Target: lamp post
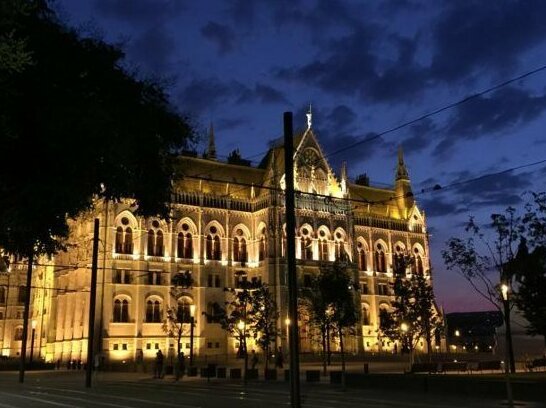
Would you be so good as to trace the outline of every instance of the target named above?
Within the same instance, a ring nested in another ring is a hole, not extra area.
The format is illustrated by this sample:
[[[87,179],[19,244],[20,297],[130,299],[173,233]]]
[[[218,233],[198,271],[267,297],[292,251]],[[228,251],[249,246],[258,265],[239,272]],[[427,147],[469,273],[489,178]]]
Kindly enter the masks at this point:
[[[510,319],[509,296],[508,298],[509,290],[509,286],[505,283],[501,285],[501,291],[504,310],[505,326],[506,345],[505,350],[505,377],[508,405],[509,407],[513,407],[513,397],[511,384],[510,377],[510,373],[513,367],[512,343],[510,323]]]
[[[403,348],[407,347],[409,351],[409,369],[411,372],[411,367],[413,363],[413,351],[411,346],[408,341],[408,336],[409,326],[406,322],[402,322],[400,326],[400,329],[402,333],[403,339],[403,344],[402,342]]]
[[[244,383],[246,386],[247,379],[248,361],[248,357],[246,339],[246,322],[242,320],[238,320],[237,327],[240,333],[241,338],[240,339],[240,349],[243,354],[244,358],[244,375],[243,377]]]
[[[31,346],[29,364],[29,370],[32,366],[33,361],[33,357],[35,338],[35,334],[37,323],[37,321],[33,319],[31,322],[32,333],[31,336]]]
[[[190,367],[194,366],[193,365],[193,361],[194,337],[195,317],[196,306],[192,303],[189,307],[190,311]]]

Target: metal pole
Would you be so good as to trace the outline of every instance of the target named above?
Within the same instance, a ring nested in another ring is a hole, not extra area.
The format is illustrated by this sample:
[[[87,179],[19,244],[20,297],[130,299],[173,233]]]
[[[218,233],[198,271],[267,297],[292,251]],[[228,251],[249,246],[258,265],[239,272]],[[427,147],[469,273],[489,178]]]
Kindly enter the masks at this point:
[[[29,364],[29,369],[32,369],[33,359],[34,348],[35,336],[35,329],[33,326],[32,330],[31,341],[31,346]]]
[[[98,257],[99,231],[99,219],[95,217],[94,224],[93,246],[92,251],[92,264],[91,273],[90,294],[89,315],[88,330],[88,345],[87,352],[86,375],[85,383],[86,387],[91,387],[92,377],[92,373],[94,358],[94,354],[95,324],[96,294],[97,279]]]
[[[285,180],[286,185],[285,198],[287,249],[286,255],[288,272],[288,300],[289,316],[291,321],[289,341],[290,351],[290,375],[291,397],[291,406],[295,408],[301,408],[299,369],[299,346],[297,300],[297,277],[295,251],[295,228],[296,230],[295,213],[294,180],[294,166],[293,161],[294,157],[293,136],[293,123],[292,112],[285,112],[283,117],[284,127]]]
[[[24,383],[26,353],[28,334],[30,300],[32,280],[33,260],[34,250],[31,246],[28,257],[27,268],[27,272],[25,294],[24,310],[23,321],[23,334],[22,339],[20,364],[19,377],[19,382]]]
[[[516,370],[515,369],[515,365],[513,349],[512,337],[511,328],[510,314],[510,310],[509,299],[503,301],[506,329],[506,346],[508,351],[508,355],[509,359],[508,360],[510,371],[510,373],[514,374]]]
[[[510,321],[510,311],[509,302],[507,298],[503,299],[505,326],[506,331],[505,334],[506,338],[505,355],[505,379],[507,395],[507,402],[509,407],[513,407],[513,396],[510,375],[512,364],[510,352],[511,344]]]
[[[194,366],[193,365],[193,359],[194,351],[193,353],[194,345],[194,327],[195,325],[194,316],[191,316],[190,319],[190,367]]]

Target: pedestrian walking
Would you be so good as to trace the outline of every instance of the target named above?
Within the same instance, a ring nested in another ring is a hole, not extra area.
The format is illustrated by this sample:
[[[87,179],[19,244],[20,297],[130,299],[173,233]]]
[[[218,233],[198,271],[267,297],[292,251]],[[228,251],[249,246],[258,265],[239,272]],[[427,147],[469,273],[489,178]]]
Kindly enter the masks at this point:
[[[156,352],[155,369],[154,378],[163,378],[163,366],[164,358],[163,354],[161,350],[158,350],[157,354]]]
[[[183,352],[180,352],[177,357],[177,362],[175,366],[175,381],[177,381],[181,378],[183,378],[185,371],[185,357]]]

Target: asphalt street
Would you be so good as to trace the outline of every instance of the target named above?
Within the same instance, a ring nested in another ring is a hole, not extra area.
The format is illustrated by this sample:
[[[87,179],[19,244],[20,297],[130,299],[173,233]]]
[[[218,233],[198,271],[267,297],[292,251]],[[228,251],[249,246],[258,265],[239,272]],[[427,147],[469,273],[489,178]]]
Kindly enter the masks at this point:
[[[135,373],[102,373],[96,378],[92,389],[84,388],[84,375],[80,372],[58,371],[60,372],[27,372],[25,384],[18,384],[16,372],[0,372],[0,408],[31,407],[74,407],[153,408],[158,407],[199,408],[218,407],[222,408],[269,407],[290,407],[289,385],[281,381],[273,382],[250,382],[245,386],[239,382],[213,379],[208,383],[206,379],[185,377],[181,382],[175,382],[172,378],[154,379]],[[313,384],[302,383],[302,406],[306,408],[349,407],[430,408],[473,407],[486,408],[503,406],[500,400],[469,399],[455,396],[439,396],[379,390],[361,390],[351,389],[343,392],[339,387],[325,383]],[[526,403],[524,407],[540,407],[546,405]]]

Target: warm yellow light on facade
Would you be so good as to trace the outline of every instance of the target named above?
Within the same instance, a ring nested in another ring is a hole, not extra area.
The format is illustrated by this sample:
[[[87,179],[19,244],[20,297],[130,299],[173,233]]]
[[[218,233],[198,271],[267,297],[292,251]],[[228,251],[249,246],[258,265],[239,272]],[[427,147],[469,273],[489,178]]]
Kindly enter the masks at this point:
[[[193,317],[195,316],[196,306],[195,304],[191,304],[189,307],[190,311],[190,316]]]
[[[291,324],[291,320],[288,318],[286,318],[285,321],[285,325],[289,326]]]

